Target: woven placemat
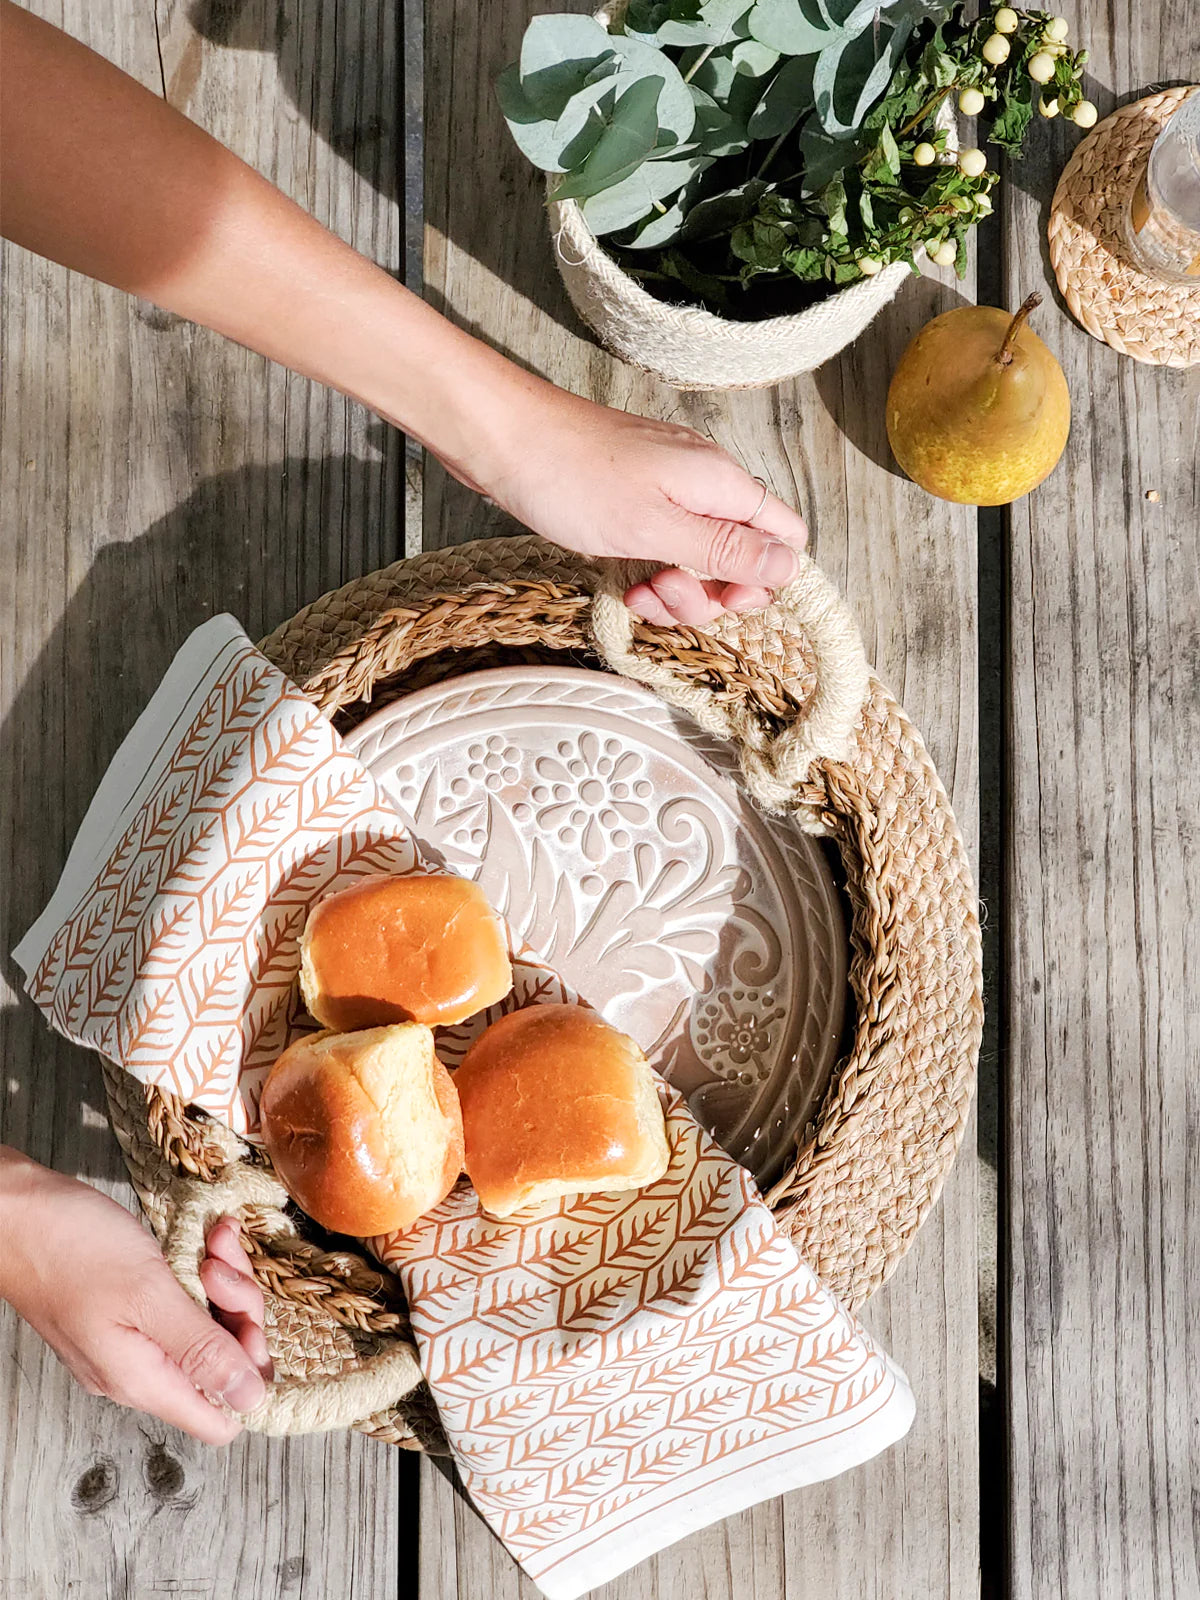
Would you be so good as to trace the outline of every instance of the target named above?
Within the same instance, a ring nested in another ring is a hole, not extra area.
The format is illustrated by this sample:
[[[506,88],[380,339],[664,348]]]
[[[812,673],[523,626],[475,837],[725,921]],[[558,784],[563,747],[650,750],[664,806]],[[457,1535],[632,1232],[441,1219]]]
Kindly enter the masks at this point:
[[[1172,88],[1124,106],[1100,123],[1076,149],[1061,176],[1054,195],[1048,229],[1050,256],[1059,286],[1073,315],[1092,336],[1143,363],[1184,368],[1200,363],[1200,289],[1168,284],[1144,274],[1127,256],[1124,234],[1124,215],[1129,196],[1140,177],[1153,142],[1168,119],[1197,86]]]

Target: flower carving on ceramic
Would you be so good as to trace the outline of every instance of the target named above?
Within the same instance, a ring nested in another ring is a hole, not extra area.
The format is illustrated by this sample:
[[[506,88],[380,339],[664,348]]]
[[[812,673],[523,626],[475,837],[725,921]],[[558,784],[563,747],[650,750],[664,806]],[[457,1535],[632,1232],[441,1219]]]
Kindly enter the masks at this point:
[[[410,827],[428,863],[472,877],[508,923],[513,935],[638,1043],[709,1127],[727,1130],[736,1154],[756,1171],[770,1171],[786,1154],[787,1140],[831,1067],[841,1023],[834,893],[817,846],[790,822],[764,818],[743,801],[736,784],[736,759],[726,746],[691,729],[647,690],[610,677],[571,669],[525,667],[482,673],[419,692],[363,725],[351,741]]]
[[[718,990],[703,1000],[695,1010],[692,1025],[693,1040],[703,1062],[726,1079],[752,1085],[767,1076],[779,1025],[786,1019],[786,1012],[770,991],[736,988]]]
[[[627,849],[633,840],[629,830],[646,824],[650,814],[644,802],[652,796],[652,785],[644,774],[644,761],[640,755],[627,749],[615,737],[601,737],[589,729],[576,742],[560,741],[554,754],[543,754],[534,763],[538,781],[528,793],[538,827],[555,832],[563,844],[578,844],[585,858],[595,865],[604,860],[610,848]]]

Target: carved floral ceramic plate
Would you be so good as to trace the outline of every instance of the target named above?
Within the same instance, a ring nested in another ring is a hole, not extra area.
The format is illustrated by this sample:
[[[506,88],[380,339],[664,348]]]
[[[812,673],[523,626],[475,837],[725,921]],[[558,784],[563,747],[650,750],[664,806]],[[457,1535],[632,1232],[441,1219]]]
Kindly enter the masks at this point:
[[[608,674],[565,668],[519,667],[474,673],[419,692],[365,720],[347,739],[433,857],[478,882],[510,924],[568,983],[637,1041],[728,1151],[766,1184],[776,1177],[829,1080],[840,1041],[846,1002],[848,933],[824,848],[789,821],[763,816],[738,788],[733,754],[641,687]]]

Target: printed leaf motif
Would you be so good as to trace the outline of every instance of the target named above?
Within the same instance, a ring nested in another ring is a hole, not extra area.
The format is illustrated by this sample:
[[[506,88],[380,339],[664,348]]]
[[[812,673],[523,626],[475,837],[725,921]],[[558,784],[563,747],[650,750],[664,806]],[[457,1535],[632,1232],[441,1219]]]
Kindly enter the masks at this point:
[[[507,1340],[490,1340],[465,1338],[459,1348],[448,1347],[441,1352],[441,1359],[428,1369],[426,1374],[431,1384],[447,1389],[481,1383],[490,1384],[490,1375],[508,1359],[509,1345]]]
[[[728,1208],[725,1203],[731,1175],[715,1167],[706,1176],[699,1176],[694,1184],[690,1185],[682,1200],[680,1222],[681,1232],[691,1234],[702,1226],[719,1230],[728,1224]]]
[[[538,1390],[525,1390],[503,1391],[497,1395],[490,1395],[471,1409],[471,1427],[480,1431],[497,1431],[508,1434],[518,1422],[525,1428],[535,1419],[545,1402]],[[533,1433],[523,1433],[522,1438],[529,1439],[535,1437]]]
[[[626,1460],[625,1452],[609,1452],[599,1456],[589,1456],[580,1462],[567,1465],[551,1478],[552,1494],[556,1500],[590,1500],[609,1485],[615,1474],[620,1473]]]
[[[258,983],[263,984],[273,980],[292,983],[300,967],[299,942],[307,915],[306,908],[289,905],[267,907],[253,936],[252,970]]]
[[[191,787],[190,779],[182,779],[160,790],[148,803],[145,814],[141,843],[143,849],[155,846],[165,846],[186,813]]]
[[[197,821],[185,823],[171,842],[164,858],[160,881],[164,884],[172,878],[198,884],[202,882],[201,870],[213,836],[220,826],[219,818],[214,817],[204,822]]]
[[[152,967],[160,963],[168,964],[172,970],[189,947],[188,926],[196,910],[196,901],[160,901],[139,930],[135,965],[144,975]]]
[[[731,1342],[728,1352],[722,1359],[722,1371],[754,1378],[766,1376],[777,1368],[781,1353],[790,1345],[791,1341],[766,1333],[755,1336],[751,1335]]]
[[[264,724],[255,731],[258,744],[255,754],[261,758],[255,763],[260,775],[276,776],[272,769],[279,769],[293,776],[304,776],[319,743],[320,731],[312,714],[298,709],[286,717]]]
[[[659,1427],[666,1413],[662,1397],[643,1397],[631,1401],[627,1408],[615,1407],[597,1417],[594,1438],[597,1443],[630,1445],[645,1437],[647,1433]]]
[[[571,1528],[577,1519],[565,1513],[546,1510],[506,1521],[504,1529],[505,1542],[514,1547],[522,1545],[539,1546],[553,1536],[560,1536]]]
[[[691,1426],[708,1429],[723,1421],[730,1420],[733,1412],[739,1406],[744,1406],[744,1385],[715,1379],[685,1391],[677,1400],[672,1409],[671,1424],[677,1427]]]
[[[653,1209],[641,1208],[618,1220],[606,1239],[603,1254],[605,1262],[610,1265],[620,1265],[627,1259],[641,1265],[646,1265],[658,1260],[668,1237],[667,1226],[675,1208],[667,1202]]]
[[[234,780],[239,776],[244,755],[244,747],[241,742],[223,741],[214,746],[197,768],[191,802],[193,809],[200,809],[206,802],[218,802],[227,797],[226,792]]]
[[[707,1250],[703,1245],[687,1250],[679,1250],[658,1270],[654,1284],[654,1299],[683,1303],[691,1299],[702,1286],[706,1278]]]
[[[599,1326],[611,1321],[618,1311],[628,1312],[638,1303],[631,1288],[640,1281],[635,1275],[600,1272],[565,1292],[560,1321],[561,1326],[568,1328],[579,1326]]]
[[[693,1443],[664,1439],[633,1454],[630,1465],[631,1470],[641,1482],[649,1484],[667,1481],[681,1472],[696,1451]]]
[[[170,1043],[173,1032],[172,1010],[169,993],[159,988],[148,998],[128,1010],[121,1018],[121,1051],[127,1062],[146,1049],[161,1049]]]
[[[127,939],[115,948],[109,946],[99,958],[92,970],[91,1010],[98,1012],[109,1012],[123,999],[128,986],[125,974],[125,969],[132,943]]]
[[[259,897],[259,873],[254,867],[228,878],[213,888],[210,914],[207,932],[210,939],[219,934],[240,934],[245,927]]]
[[[563,1454],[577,1446],[582,1429],[582,1423],[561,1422],[542,1428],[532,1428],[519,1435],[514,1442],[510,1466],[517,1468],[535,1461],[542,1464],[560,1459]],[[483,1427],[483,1423],[472,1417],[472,1426]]]
[[[191,1002],[191,1012],[196,1021],[202,1021],[215,1007],[236,1005],[241,997],[235,979],[240,967],[240,953],[235,949],[202,966],[198,973],[195,967],[188,971],[186,983]]]
[[[228,730],[244,725],[257,723],[262,715],[272,673],[271,667],[265,661],[260,665],[251,665],[243,670],[228,686],[223,719],[224,727]]]
[[[91,905],[74,925],[69,938],[66,956],[68,966],[74,966],[95,956],[100,947],[101,941],[106,929],[112,904],[106,900],[99,900]]]
[[[281,825],[287,821],[291,803],[290,795],[286,793],[273,797],[251,802],[248,806],[238,807],[234,813],[231,845],[235,854],[252,848],[260,849],[279,843]]]
[[[628,1376],[621,1372],[602,1368],[581,1378],[573,1379],[556,1389],[555,1410],[561,1412],[576,1410],[591,1412],[598,1406],[623,1395],[628,1387]]]
[[[364,785],[363,780],[353,768],[348,766],[336,775],[332,775],[321,785],[314,783],[303,793],[301,805],[301,822],[304,827],[336,826],[346,820],[349,810],[361,796]]]
[[[147,909],[147,899],[156,886],[155,867],[151,860],[143,858],[142,862],[124,878],[117,895],[114,923],[114,932],[128,932],[139,922]]]
[[[176,769],[186,769],[199,760],[207,749],[218,726],[223,699],[223,687],[218,684],[209,694],[174,754],[171,765]]]

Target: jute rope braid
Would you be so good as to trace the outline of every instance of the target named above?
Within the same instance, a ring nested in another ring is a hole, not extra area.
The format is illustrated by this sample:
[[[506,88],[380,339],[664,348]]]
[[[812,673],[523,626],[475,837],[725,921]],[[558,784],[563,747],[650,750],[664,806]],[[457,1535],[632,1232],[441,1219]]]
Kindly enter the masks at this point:
[[[323,597],[263,641],[263,649],[331,715],[349,722],[374,700],[460,670],[463,658],[509,649],[595,660],[639,678],[738,745],[750,786],[764,802],[798,812],[805,826],[832,836],[842,854],[852,912],[851,986],[856,1004],[853,1043],[790,1167],[767,1199],[815,1271],[852,1306],[862,1301],[890,1275],[939,1192],[965,1128],[981,1028],[980,942],[973,884],[952,812],[919,736],[886,688],[870,676],[840,600],[813,568],[775,605],[746,617],[725,617],[704,631],[634,624],[617,599],[630,571],[608,570],[527,537],[458,547],[403,562]],[[268,1431],[297,1429],[361,1405],[355,1427],[406,1447],[446,1449],[430,1400],[413,1363],[397,1284],[357,1252],[326,1250],[303,1236],[263,1160],[232,1134],[111,1069],[108,1076],[114,1124],[148,1216],[185,1281],[195,1277],[207,1222],[235,1201],[268,1304],[271,1346],[289,1398],[251,1423]],[[346,1366],[373,1373],[373,1383],[342,1384]]]
[[[1165,123],[1200,86],[1184,85],[1129,103],[1098,124],[1074,151],[1056,186],[1048,226],[1050,257],[1057,281],[1071,312],[1089,334],[1121,353],[1148,364],[1188,367],[1200,363],[1200,282],[1195,287],[1161,282],[1141,271],[1129,258],[1124,236],[1124,216],[1130,195],[1142,175],[1150,149]]]

